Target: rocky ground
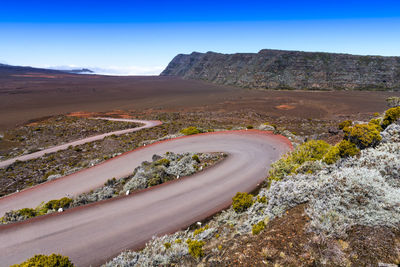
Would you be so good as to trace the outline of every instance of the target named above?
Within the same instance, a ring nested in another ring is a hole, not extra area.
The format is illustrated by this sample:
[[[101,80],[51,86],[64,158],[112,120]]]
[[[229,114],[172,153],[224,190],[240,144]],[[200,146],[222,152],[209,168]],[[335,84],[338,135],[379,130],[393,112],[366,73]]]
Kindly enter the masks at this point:
[[[139,124],[136,123],[100,120],[61,115],[59,116],[51,117],[33,121],[29,123],[19,127],[5,131],[1,133],[0,144],[0,160],[16,157],[21,155],[35,152],[53,146],[95,135],[114,131],[137,127]]]
[[[383,263],[395,266],[400,263],[400,175],[400,121],[396,121],[380,133],[380,144],[363,150],[356,156],[339,159],[336,163],[328,165],[322,160],[314,159],[297,166],[299,170],[308,169],[308,171],[295,172],[271,183],[266,187],[262,188],[253,196],[247,195],[237,204],[218,214],[209,220],[195,225],[186,230],[169,235],[154,238],[140,251],[125,251],[104,266],[376,266]],[[320,168],[309,168],[316,165]]]

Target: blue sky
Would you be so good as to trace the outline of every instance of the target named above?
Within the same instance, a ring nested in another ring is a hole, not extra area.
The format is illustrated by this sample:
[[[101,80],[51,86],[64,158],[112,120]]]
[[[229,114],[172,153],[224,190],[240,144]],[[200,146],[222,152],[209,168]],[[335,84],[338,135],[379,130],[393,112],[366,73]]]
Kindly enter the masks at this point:
[[[23,1],[0,0],[0,62],[15,65],[28,65],[42,67],[89,67],[102,73],[119,74],[158,74],[177,53],[184,53],[214,51],[224,53],[247,52],[256,52],[264,48],[310,51],[317,51],[400,56],[400,2],[396,1],[284,1],[161,1]]]

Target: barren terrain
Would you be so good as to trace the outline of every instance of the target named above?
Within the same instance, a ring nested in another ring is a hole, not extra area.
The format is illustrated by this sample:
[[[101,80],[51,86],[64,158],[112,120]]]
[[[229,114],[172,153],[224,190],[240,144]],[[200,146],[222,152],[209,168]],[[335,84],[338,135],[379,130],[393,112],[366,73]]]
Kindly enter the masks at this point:
[[[335,119],[348,116],[355,116],[360,117],[377,112],[382,112],[386,106],[385,99],[389,96],[395,95],[399,97],[400,93],[384,92],[334,91],[268,91],[239,89],[234,87],[219,86],[199,81],[183,80],[179,78],[150,76],[142,77],[117,77],[107,76],[59,74],[54,78],[47,78],[42,75],[33,75],[21,77],[16,77],[10,74],[1,74],[0,79],[0,129],[5,129],[42,117],[80,111],[108,111],[118,109],[138,113],[144,113],[151,114],[169,112],[196,112],[200,111],[215,112],[222,115],[228,112],[256,113],[260,117],[315,119]]]

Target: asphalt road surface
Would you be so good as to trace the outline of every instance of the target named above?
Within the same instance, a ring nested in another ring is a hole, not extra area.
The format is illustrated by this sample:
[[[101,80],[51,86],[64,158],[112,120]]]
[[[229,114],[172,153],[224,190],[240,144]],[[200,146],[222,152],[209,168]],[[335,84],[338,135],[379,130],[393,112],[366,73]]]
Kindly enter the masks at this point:
[[[70,257],[73,263],[79,266],[97,266],[126,249],[138,249],[154,236],[173,232],[184,228],[197,221],[201,220],[230,205],[232,197],[239,191],[251,191],[267,176],[269,165],[291,149],[290,142],[285,138],[268,132],[255,130],[210,133],[184,137],[160,142],[128,152],[96,166],[62,178],[48,182],[0,199],[0,213],[13,209],[37,206],[40,202],[62,197],[67,194],[75,195],[100,186],[108,179],[113,177],[120,178],[132,172],[142,161],[151,160],[152,154],[162,154],[168,151],[177,153],[188,152],[224,152],[229,155],[225,160],[213,167],[191,176],[156,186],[138,193],[67,210],[62,213],[55,213],[18,223],[0,226],[0,266],[6,266],[24,261],[35,254],[44,254],[59,253]]]

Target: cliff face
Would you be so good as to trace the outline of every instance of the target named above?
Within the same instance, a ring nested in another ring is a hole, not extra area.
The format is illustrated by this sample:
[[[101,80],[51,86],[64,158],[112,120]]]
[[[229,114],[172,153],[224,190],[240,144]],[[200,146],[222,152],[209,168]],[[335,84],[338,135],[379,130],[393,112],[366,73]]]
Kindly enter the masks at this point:
[[[258,53],[221,54],[212,52],[202,53],[194,52],[190,55],[180,54],[175,57],[160,75],[167,76],[180,76],[186,79],[195,79],[204,80],[219,84],[231,85],[248,88],[283,89],[337,89],[360,90],[400,90],[400,57],[362,56],[342,54],[272,50],[262,50]]]

